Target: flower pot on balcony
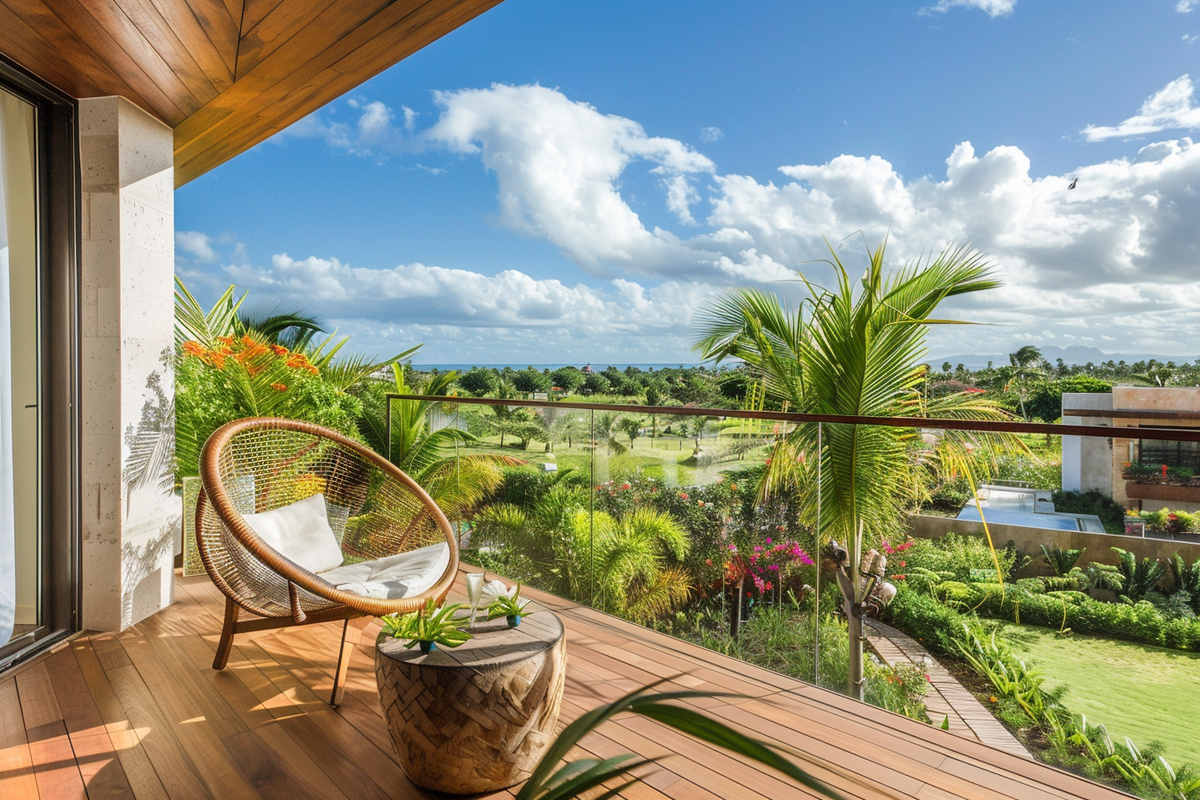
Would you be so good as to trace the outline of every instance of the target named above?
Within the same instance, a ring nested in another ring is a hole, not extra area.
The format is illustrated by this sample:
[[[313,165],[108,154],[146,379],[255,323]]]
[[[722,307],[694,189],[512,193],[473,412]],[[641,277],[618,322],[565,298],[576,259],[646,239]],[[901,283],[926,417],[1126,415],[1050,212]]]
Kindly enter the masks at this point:
[[[1175,485],[1158,483],[1126,482],[1125,487],[1126,496],[1132,499],[1151,500],[1170,502],[1200,503],[1200,486],[1186,485]]]

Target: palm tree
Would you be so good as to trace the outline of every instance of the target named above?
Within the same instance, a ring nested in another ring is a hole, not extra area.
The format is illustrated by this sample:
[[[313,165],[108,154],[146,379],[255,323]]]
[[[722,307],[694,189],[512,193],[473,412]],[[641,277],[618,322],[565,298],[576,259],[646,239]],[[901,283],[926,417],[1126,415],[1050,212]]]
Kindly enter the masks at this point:
[[[686,601],[692,584],[691,577],[678,563],[686,554],[690,544],[685,530],[671,515],[642,507],[618,517],[599,511],[589,515],[586,491],[559,483],[529,505],[499,504],[488,506],[476,516],[472,543],[504,547],[524,562],[524,570],[542,589],[567,597],[580,599],[593,597],[597,606],[633,621],[646,622],[668,613]]]
[[[1025,345],[1009,355],[1010,366],[997,369],[997,374],[1000,379],[1002,391],[1011,391],[1017,394],[1023,420],[1028,421],[1025,404],[1033,380],[1044,378],[1046,362],[1039,349],[1031,345]]]
[[[523,465],[521,460],[502,455],[461,453],[462,449],[477,442],[477,437],[452,424],[433,430],[433,412],[444,403],[437,401],[396,400],[391,403],[391,437],[389,453],[385,391],[400,394],[415,394],[415,389],[407,384],[405,367],[395,363],[391,365],[392,382],[375,382],[363,395],[364,407],[359,423],[360,433],[367,444],[413,478],[437,503],[451,520],[465,520],[503,481],[503,467]],[[453,371],[433,375],[420,391],[427,396],[444,396],[457,378],[459,373]]]
[[[629,449],[633,450],[635,439],[640,437],[643,421],[640,417],[626,416],[619,419],[616,426],[619,431],[628,437],[630,442]]]
[[[973,250],[952,247],[935,258],[909,264],[884,277],[884,244],[869,254],[869,264],[858,290],[832,248],[830,261],[837,283],[836,291],[818,287],[800,275],[809,293],[798,309],[785,308],[775,294],[749,288],[727,294],[703,312],[696,349],[707,359],[741,358],[770,395],[797,412],[829,415],[996,420],[1007,416],[995,403],[964,392],[929,398],[923,396],[925,326],[952,322],[931,316],[945,299],[998,286],[981,256]],[[820,529],[823,538],[846,542],[852,565],[859,564],[858,534],[864,527],[873,539],[901,534],[906,510],[921,491],[921,470],[964,461],[973,447],[996,442],[969,432],[944,431],[933,446],[924,443],[917,428],[864,425],[806,423],[797,426],[777,442],[759,488],[761,498],[795,491],[803,523]],[[851,669],[852,694],[860,695],[861,687]]]

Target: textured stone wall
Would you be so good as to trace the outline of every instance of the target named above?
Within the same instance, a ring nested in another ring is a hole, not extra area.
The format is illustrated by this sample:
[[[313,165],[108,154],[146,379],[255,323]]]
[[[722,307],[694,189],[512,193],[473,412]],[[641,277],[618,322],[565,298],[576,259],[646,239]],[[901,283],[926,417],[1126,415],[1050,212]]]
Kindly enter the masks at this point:
[[[994,544],[998,549],[1011,540],[1021,552],[1034,557],[1034,560],[1023,574],[1038,575],[1050,574],[1049,568],[1041,554],[1040,545],[1054,545],[1062,549],[1087,549],[1080,562],[1081,568],[1094,561],[1113,565],[1117,563],[1116,555],[1110,548],[1119,547],[1142,557],[1166,560],[1177,551],[1189,564],[1200,557],[1200,543],[1077,531],[1067,531],[988,523],[988,527]],[[951,531],[960,535],[985,536],[981,522],[942,517],[918,515],[910,518],[909,531],[915,538],[938,539]]]
[[[174,540],[181,510],[169,486],[170,455],[173,451],[173,377],[168,359],[173,342],[174,215],[172,131],[123,98],[109,97],[80,100],[79,113],[82,204],[81,212],[82,542],[83,628],[120,631],[172,602]]]

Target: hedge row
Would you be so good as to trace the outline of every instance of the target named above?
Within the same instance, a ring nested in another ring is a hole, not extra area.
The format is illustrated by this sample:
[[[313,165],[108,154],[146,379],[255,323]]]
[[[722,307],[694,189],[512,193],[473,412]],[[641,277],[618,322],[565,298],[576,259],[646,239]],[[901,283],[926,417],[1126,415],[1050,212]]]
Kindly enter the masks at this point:
[[[972,584],[946,583],[937,589],[948,599],[983,616],[1055,629],[1068,628],[1075,633],[1092,634],[1187,651],[1200,651],[1200,618],[1165,617],[1151,602],[1143,601],[1134,604],[1098,601],[1078,592],[1050,592],[1043,594],[1033,594],[1011,585],[1002,588],[997,584]]]

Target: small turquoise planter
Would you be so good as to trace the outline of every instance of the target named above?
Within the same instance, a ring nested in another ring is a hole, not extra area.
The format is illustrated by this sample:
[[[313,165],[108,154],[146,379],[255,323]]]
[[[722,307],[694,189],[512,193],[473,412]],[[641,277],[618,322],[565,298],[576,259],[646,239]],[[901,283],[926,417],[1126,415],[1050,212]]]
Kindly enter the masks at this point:
[[[436,642],[430,641],[419,641],[419,647],[422,653],[427,654],[434,650],[438,649],[437,648]]]
[[[510,628],[515,628],[520,624],[521,620],[521,615],[507,615],[507,621]]]

